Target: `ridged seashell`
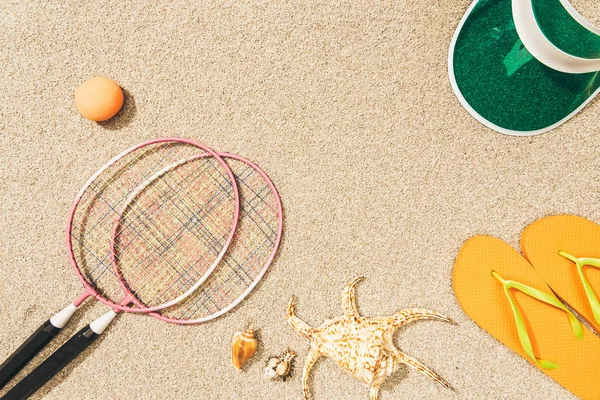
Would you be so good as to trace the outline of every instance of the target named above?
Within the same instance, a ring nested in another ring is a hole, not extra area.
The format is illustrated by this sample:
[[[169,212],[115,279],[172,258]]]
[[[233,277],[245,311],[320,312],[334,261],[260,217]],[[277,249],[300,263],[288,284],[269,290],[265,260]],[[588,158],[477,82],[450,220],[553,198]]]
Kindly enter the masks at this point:
[[[268,361],[264,370],[264,378],[267,379],[274,380],[278,378],[282,378],[285,381],[290,374],[293,366],[293,361],[296,356],[296,353],[288,349],[280,356],[274,357],[270,357]]]
[[[232,364],[236,369],[241,370],[243,366],[248,360],[254,356],[258,345],[258,341],[256,338],[253,330],[249,329],[244,332],[236,332],[233,337],[232,344]]]

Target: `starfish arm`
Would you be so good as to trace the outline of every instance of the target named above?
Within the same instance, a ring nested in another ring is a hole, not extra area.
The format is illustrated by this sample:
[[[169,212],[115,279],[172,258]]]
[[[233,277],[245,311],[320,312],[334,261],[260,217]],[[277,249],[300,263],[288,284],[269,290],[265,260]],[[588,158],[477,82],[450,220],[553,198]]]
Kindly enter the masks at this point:
[[[436,320],[445,322],[454,323],[452,319],[446,316],[433,311],[428,310],[424,309],[408,309],[400,311],[393,316],[394,322],[394,327],[399,327],[410,323],[419,320]]]
[[[302,383],[304,398],[304,400],[309,400],[309,375],[311,370],[315,363],[321,356],[320,352],[317,348],[313,346],[310,350],[307,356],[303,370]]]
[[[449,389],[452,387],[439,375],[416,359],[401,352],[397,351],[394,355],[396,362],[401,363],[413,368],[419,372],[425,375],[436,382]]]
[[[352,317],[359,317],[355,295],[355,287],[358,283],[364,279],[364,276],[360,276],[355,278],[347,284],[343,292],[342,299],[343,308],[346,316],[351,318]]]
[[[379,393],[380,387],[383,381],[376,381],[372,383],[370,387],[370,400],[378,400],[379,398]]]
[[[286,319],[292,328],[304,336],[311,338],[315,332],[315,328],[312,327],[305,322],[298,318],[295,314],[294,298],[292,297],[289,303],[286,314]]]

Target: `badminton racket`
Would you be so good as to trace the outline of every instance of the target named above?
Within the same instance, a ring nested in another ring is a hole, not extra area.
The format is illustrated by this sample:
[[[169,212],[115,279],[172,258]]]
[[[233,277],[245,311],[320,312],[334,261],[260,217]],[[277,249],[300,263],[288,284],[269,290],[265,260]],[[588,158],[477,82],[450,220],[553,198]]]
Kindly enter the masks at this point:
[[[84,287],[83,293],[70,304],[47,321],[0,366],[0,375],[4,385],[64,327],[82,302],[92,296],[117,311],[142,312],[158,311],[175,304],[187,297],[207,278],[223,256],[233,237],[239,214],[239,198],[234,176],[224,160],[207,147],[188,140],[167,138],[149,141],[133,147],[114,158],[91,177],[78,194],[70,212],[67,227],[67,248],[70,261]],[[93,323],[86,332],[81,331],[72,339],[79,338],[78,344],[83,345],[85,339],[95,339],[116,314],[112,310]],[[205,153],[211,156],[191,162],[180,163],[198,153]],[[130,281],[124,282],[123,276],[129,277]],[[119,259],[114,258],[117,250]]]
[[[227,162],[234,174],[240,193],[240,215],[238,225],[232,242],[218,266],[203,284],[190,296],[178,304],[150,315],[165,321],[180,324],[198,324],[218,317],[231,310],[243,300],[259,282],[272,262],[279,246],[283,227],[283,216],[280,198],[271,180],[260,168],[251,162],[235,155],[219,153]],[[39,386],[39,382],[49,380],[48,374],[56,374],[59,370],[54,362],[44,362],[13,389],[24,393],[34,386]],[[71,353],[74,347],[67,343],[57,353],[62,352]],[[15,396],[6,399],[24,398]]]

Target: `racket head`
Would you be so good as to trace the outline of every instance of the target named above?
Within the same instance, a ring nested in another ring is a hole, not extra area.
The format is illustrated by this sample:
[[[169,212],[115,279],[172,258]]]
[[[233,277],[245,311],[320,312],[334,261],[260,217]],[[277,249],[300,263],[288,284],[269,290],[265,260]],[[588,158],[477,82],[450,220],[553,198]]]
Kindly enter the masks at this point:
[[[203,323],[219,317],[233,309],[249,295],[262,279],[276,255],[281,241],[283,230],[283,207],[278,191],[269,177],[262,169],[252,162],[240,156],[228,153],[218,153],[229,165],[235,176],[240,195],[240,216],[234,239],[217,267],[204,283],[190,296],[177,305],[149,314],[160,320],[172,323],[186,325]]]
[[[131,312],[155,312],[178,303],[194,292],[215,269],[232,241],[239,218],[239,193],[233,173],[226,162],[214,150],[192,140],[179,138],[158,138],[141,143],[126,150],[109,161],[90,178],[79,192],[70,210],[66,232],[67,251],[70,262],[87,293],[115,310]],[[199,154],[211,155],[197,162],[181,162]]]

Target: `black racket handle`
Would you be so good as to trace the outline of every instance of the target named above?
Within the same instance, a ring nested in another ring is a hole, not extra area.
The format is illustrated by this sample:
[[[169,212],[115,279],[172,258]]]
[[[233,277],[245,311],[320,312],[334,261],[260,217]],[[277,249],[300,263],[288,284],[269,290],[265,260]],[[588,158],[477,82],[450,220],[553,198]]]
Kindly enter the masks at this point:
[[[60,332],[61,328],[55,327],[48,319],[7,359],[0,366],[0,389],[4,387],[30,360],[34,357]]]
[[[2,397],[2,400],[23,400],[28,398],[44,385],[97,339],[100,335],[94,332],[89,325],[82,329],[57,350],[34,370]]]

